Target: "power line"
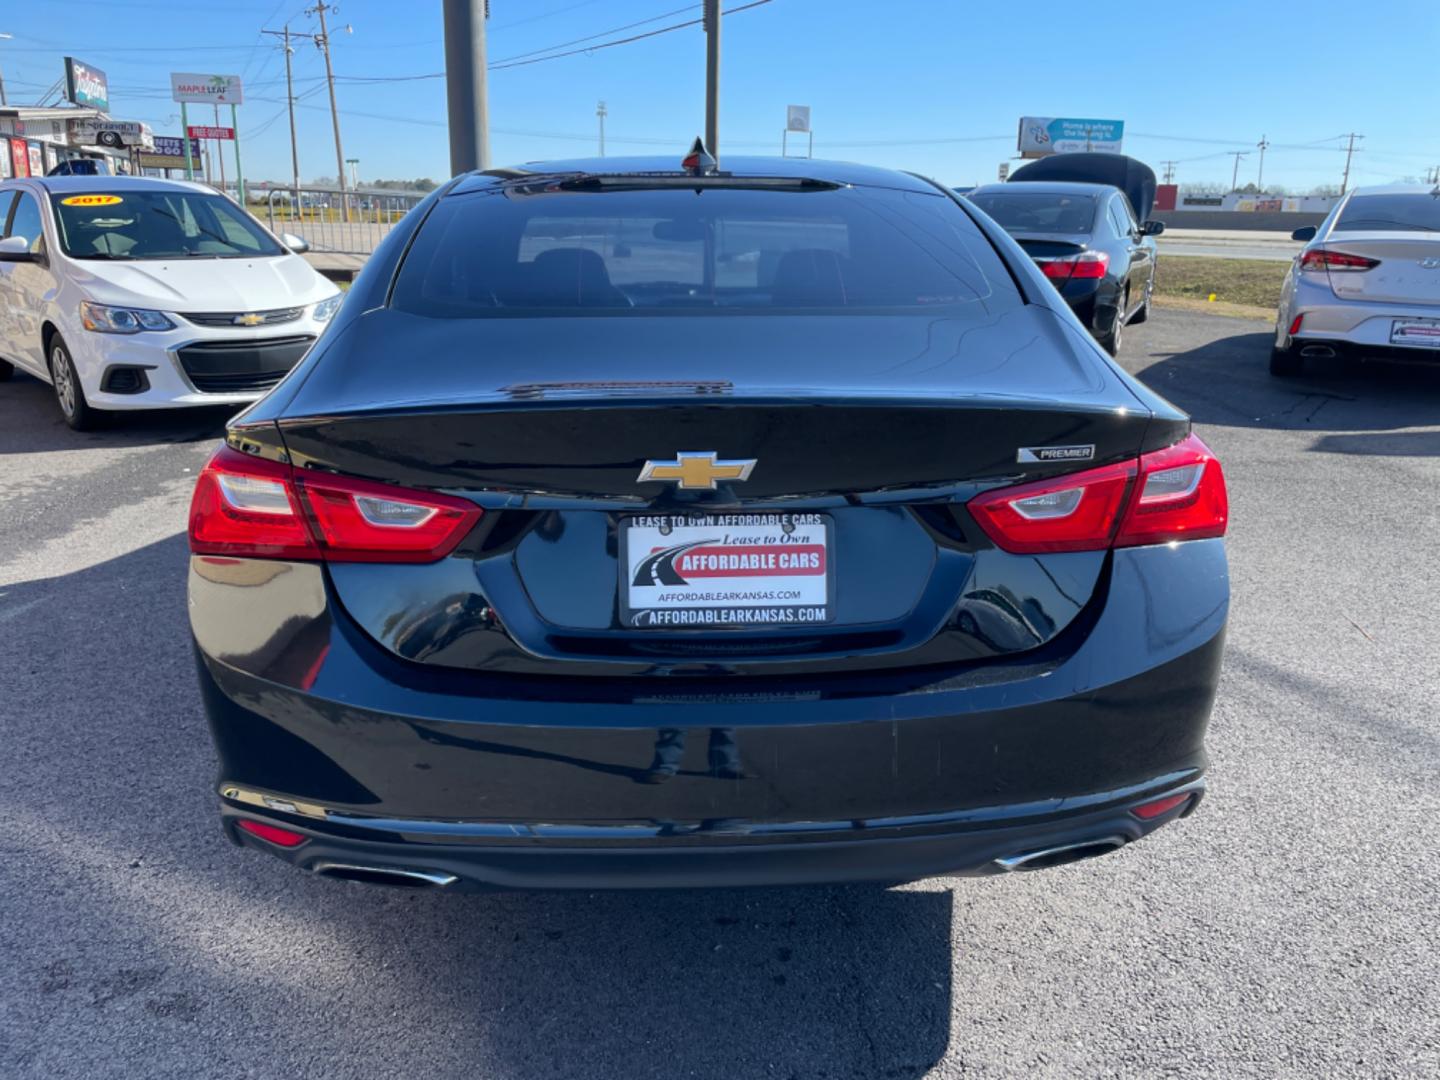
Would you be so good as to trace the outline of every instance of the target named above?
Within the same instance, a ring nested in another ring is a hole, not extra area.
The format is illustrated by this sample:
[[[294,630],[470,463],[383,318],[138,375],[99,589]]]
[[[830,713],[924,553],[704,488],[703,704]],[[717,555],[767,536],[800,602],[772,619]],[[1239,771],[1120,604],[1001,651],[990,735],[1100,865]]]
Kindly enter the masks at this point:
[[[573,46],[662,20],[699,8],[700,4],[691,4],[686,6],[648,18],[554,45],[549,47],[498,59],[492,64],[501,64]]]
[[[702,24],[704,19],[697,18],[628,37],[530,59],[493,63],[489,65],[490,70],[502,70],[515,67],[524,66],[583,53],[593,52],[658,36],[678,30]],[[752,0],[750,2],[723,12],[722,15],[728,16],[771,3],[773,0]]]

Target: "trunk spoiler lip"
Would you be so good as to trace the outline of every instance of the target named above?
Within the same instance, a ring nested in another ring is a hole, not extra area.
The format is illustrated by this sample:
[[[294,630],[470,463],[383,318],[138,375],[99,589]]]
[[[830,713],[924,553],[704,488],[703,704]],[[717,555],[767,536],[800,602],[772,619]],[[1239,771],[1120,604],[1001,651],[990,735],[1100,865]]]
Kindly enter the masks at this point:
[[[1095,415],[1126,414],[1154,415],[1139,398],[1128,404],[1089,402],[1070,396],[1061,401],[1042,394],[966,393],[950,389],[857,394],[850,390],[801,387],[732,388],[723,392],[696,390],[687,393],[617,392],[603,384],[592,390],[564,386],[548,391],[544,384],[524,384],[518,387],[409,398],[391,398],[369,405],[355,405],[276,418],[282,426],[304,425],[333,419],[390,417],[414,413],[445,413],[465,410],[490,412],[528,409],[668,407],[678,405],[892,408],[908,406],[937,409],[950,407],[1030,410],[1063,409]]]

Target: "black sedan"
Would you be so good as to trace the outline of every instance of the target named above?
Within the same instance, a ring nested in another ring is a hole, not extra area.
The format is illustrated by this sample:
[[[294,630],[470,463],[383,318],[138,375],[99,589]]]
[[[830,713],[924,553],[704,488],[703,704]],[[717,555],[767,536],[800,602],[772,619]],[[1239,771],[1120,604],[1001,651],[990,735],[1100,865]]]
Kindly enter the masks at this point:
[[[1164,231],[1164,223],[1144,219],[1153,199],[1154,182],[1132,195],[1113,183],[1075,182],[1048,177],[1074,175],[1105,175],[1104,171],[1076,169],[1072,166],[1133,164],[1130,159],[1111,155],[1064,155],[1020,168],[1009,183],[977,187],[966,195],[1009,233],[1034,260],[1097,340],[1113,355],[1118,353],[1125,325],[1147,320],[1155,281],[1156,249],[1153,237]],[[1032,179],[1029,170],[1045,164],[1047,170]],[[1142,209],[1138,217],[1133,203],[1137,198]],[[1082,163],[1063,159],[1086,158]]]
[[[938,185],[905,173],[807,160],[743,159],[714,166],[698,161],[598,159],[460,176],[433,194],[387,236],[316,347],[268,396],[235,418],[197,483],[190,520],[189,606],[202,692],[218,753],[220,809],[228,838],[325,877],[423,887],[633,887],[879,881],[1037,869],[1113,851],[1194,810],[1204,792],[1205,732],[1217,683],[1228,604],[1225,478],[1184,415],[1105,359],[1025,255],[986,216]]]

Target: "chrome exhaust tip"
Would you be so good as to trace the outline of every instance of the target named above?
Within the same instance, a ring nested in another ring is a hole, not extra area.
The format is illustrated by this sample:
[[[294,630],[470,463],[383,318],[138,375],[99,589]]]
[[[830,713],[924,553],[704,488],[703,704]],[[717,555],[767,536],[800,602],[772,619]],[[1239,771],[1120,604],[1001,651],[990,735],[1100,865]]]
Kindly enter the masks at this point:
[[[1095,857],[1112,852],[1127,843],[1125,836],[1114,835],[1101,838],[1093,839],[1032,851],[995,859],[992,865],[1004,872],[1030,871],[1050,868]]]
[[[329,862],[321,862],[312,867],[312,872],[320,876],[349,881],[406,888],[444,888],[458,882],[457,876],[449,873]]]
[[[1336,352],[1332,347],[1327,345],[1308,345],[1301,348],[1300,353],[1301,357],[1308,358],[1317,358],[1326,359],[1336,357]]]

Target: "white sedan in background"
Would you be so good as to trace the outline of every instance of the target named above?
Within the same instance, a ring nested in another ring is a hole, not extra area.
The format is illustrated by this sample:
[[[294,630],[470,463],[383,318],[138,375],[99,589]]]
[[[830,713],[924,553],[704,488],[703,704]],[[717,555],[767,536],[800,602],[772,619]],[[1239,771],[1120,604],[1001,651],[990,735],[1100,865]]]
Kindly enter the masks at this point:
[[[0,182],[0,380],[18,368],[52,384],[64,419],[77,431],[96,425],[107,411],[248,403],[260,397],[299,361],[339,307],[341,292],[298,255],[308,247],[299,237],[275,238],[233,201],[200,184],[141,178],[72,176]]]
[[[1292,238],[1308,242],[1294,260],[1282,287],[1270,373],[1285,376],[1302,373],[1306,359],[1347,355],[1400,361],[1440,363],[1440,186],[1398,185],[1355,189],[1336,205],[1322,224],[1295,230]]]

